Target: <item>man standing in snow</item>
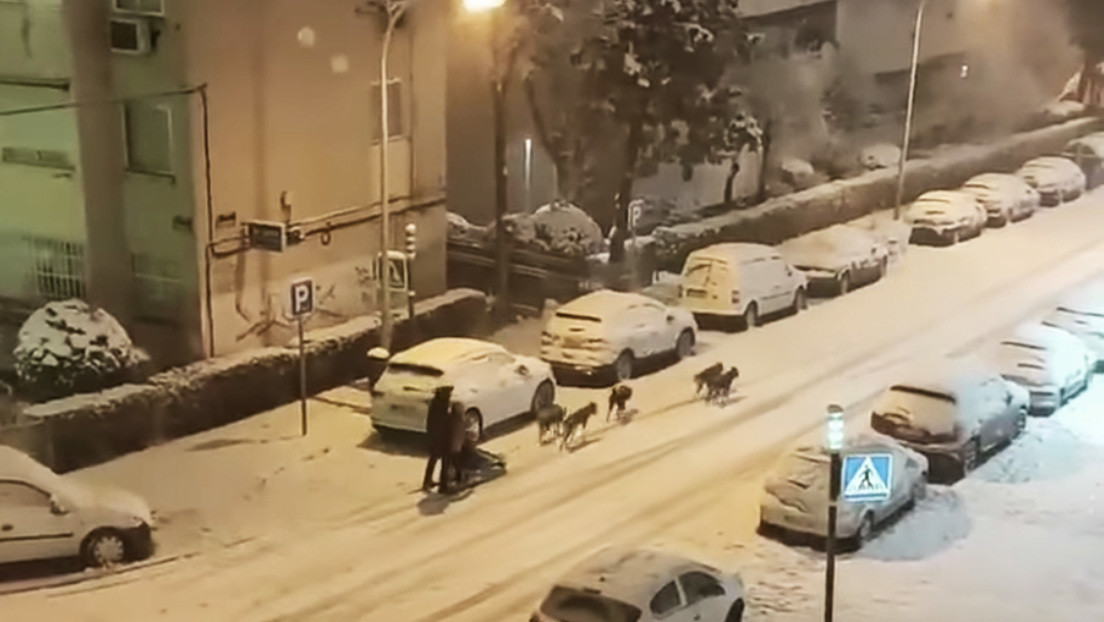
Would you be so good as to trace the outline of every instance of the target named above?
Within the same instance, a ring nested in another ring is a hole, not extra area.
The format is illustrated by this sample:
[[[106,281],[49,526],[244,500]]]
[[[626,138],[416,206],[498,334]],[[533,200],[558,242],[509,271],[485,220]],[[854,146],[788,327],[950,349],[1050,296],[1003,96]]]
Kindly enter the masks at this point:
[[[447,492],[447,484],[451,463],[451,437],[450,406],[453,387],[449,385],[442,385],[436,388],[428,408],[426,424],[426,433],[428,457],[422,486],[422,490],[427,492],[433,487],[433,475],[438,462],[442,463],[439,479],[441,492]]]

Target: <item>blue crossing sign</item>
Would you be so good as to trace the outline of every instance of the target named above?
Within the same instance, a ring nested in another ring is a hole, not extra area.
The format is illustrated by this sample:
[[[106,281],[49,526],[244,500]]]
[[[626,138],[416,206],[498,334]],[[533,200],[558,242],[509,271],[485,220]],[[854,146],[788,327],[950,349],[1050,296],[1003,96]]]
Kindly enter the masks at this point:
[[[859,454],[845,455],[841,480],[843,484],[842,497],[845,501],[856,502],[879,502],[888,500],[892,493],[893,458],[892,454],[886,453],[872,454]]]

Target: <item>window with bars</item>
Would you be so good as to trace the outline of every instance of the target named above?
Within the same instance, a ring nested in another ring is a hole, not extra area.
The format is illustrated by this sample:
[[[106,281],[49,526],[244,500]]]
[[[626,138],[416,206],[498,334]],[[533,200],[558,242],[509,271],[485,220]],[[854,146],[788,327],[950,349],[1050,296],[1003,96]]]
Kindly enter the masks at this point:
[[[162,321],[176,321],[180,319],[180,310],[183,303],[181,274],[179,264],[175,261],[144,254],[136,254],[131,256],[135,282],[135,308],[137,316],[143,319]]]
[[[36,297],[46,300],[64,300],[72,298],[84,298],[86,293],[84,269],[84,248],[83,244],[53,239],[28,236],[24,239],[32,259],[30,277]]]
[[[402,81],[397,79],[390,79],[388,83],[388,138],[403,137],[407,136],[406,117],[404,106],[404,85]],[[381,134],[379,106],[381,100],[380,83],[375,81],[371,87],[371,108],[373,112],[371,142],[376,145],[380,142]]]

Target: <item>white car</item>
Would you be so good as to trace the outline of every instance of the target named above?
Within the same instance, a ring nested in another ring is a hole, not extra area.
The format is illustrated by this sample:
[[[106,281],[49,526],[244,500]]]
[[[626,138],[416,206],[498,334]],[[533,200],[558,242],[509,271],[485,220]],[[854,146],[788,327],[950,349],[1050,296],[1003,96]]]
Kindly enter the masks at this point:
[[[868,231],[849,225],[835,225],[785,242],[778,248],[789,263],[805,274],[810,292],[840,295],[848,293],[852,287],[872,283],[884,277],[888,268],[890,252],[886,244],[877,236]]]
[[[1060,329],[1039,324],[1024,324],[998,342],[991,352],[992,359],[1003,377],[1022,386],[1029,391],[1031,410],[1037,414],[1051,414],[1087,387],[1096,359],[1076,337]]]
[[[519,415],[534,413],[543,406],[553,403],[555,396],[555,384],[550,366],[538,359],[514,354],[497,344],[469,338],[439,338],[425,342],[392,357],[373,389],[371,420],[376,429],[385,431],[396,430],[425,433],[429,402],[437,386],[450,383],[454,388],[452,398],[462,406],[469,431],[478,438],[482,438],[484,429]]]
[[[1043,324],[1064,330],[1080,339],[1096,357],[1095,367],[1099,369],[1104,361],[1104,291],[1084,291],[1065,299],[1043,320]]]
[[[1054,156],[1045,156],[1031,160],[1024,164],[1016,174],[1039,192],[1041,205],[1051,207],[1059,205],[1063,202],[1075,200],[1086,191],[1087,181],[1085,174],[1077,164],[1066,158]]]
[[[984,230],[988,217],[986,211],[973,194],[960,191],[933,191],[922,194],[910,205],[905,215],[905,220],[911,227],[911,242],[934,244],[939,243],[954,245],[962,240],[978,236]]]
[[[1087,188],[1094,188],[1104,183],[1104,137],[1092,134],[1074,140],[1067,144],[1061,155],[1078,165],[1086,176]]]
[[[696,341],[697,325],[692,314],[686,310],[668,306],[652,298],[639,294],[600,290],[578,297],[558,308],[546,324],[541,336],[541,359],[549,363],[558,374],[611,375],[618,381],[629,379],[638,371],[638,361],[673,354],[678,360],[691,355]]]
[[[0,444],[0,563],[79,557],[87,566],[103,567],[148,557],[153,551],[152,531],[154,523],[150,506],[135,494],[125,491],[93,487],[60,476],[23,453]]]
[[[803,446],[792,451],[781,460],[766,479],[760,505],[760,525],[762,530],[779,529],[788,532],[826,537],[829,478],[829,456],[822,446]],[[841,539],[851,540],[857,547],[869,540],[875,529],[923,497],[927,484],[928,461],[924,456],[883,435],[868,432],[847,439],[843,454],[887,453],[893,456],[889,499],[883,502],[854,502],[840,501],[836,534]]]
[[[705,564],[672,554],[658,551],[611,548],[599,552],[570,571],[553,586],[530,617],[531,622],[741,622],[745,609],[745,589],[741,578]]]
[[[970,179],[962,186],[962,191],[973,194],[987,211],[988,226],[1001,227],[1011,222],[1017,222],[1033,215],[1040,203],[1040,194],[1027,183],[1015,175],[992,173],[986,173]]]

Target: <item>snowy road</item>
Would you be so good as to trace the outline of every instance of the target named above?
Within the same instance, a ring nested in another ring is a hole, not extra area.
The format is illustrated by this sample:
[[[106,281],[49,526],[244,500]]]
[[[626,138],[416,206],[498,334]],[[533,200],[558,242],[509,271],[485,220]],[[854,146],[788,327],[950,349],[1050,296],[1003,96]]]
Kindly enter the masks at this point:
[[[664,542],[720,553],[738,543],[770,548],[752,535],[759,474],[788,445],[818,436],[826,402],[848,404],[853,425],[862,425],[868,401],[907,367],[950,354],[967,353],[987,336],[1036,312],[1062,292],[1097,274],[1104,263],[1104,195],[1099,194],[952,249],[915,249],[884,282],[746,334],[707,337],[700,355],[664,372],[635,381],[638,416],[626,427],[599,429],[588,446],[569,456],[532,446],[535,434],[526,429],[496,443],[517,448],[510,475],[449,506],[431,498],[415,506],[408,496],[367,506],[329,523],[287,529],[231,548],[82,585],[0,597],[0,608],[13,619],[117,620],[122,619],[273,621],[279,620],[486,621],[520,620],[551,579],[593,549],[609,543]],[[763,619],[765,612],[805,611],[791,619],[808,619],[819,597],[816,560],[791,553],[786,566],[751,584],[774,588],[766,597],[753,595],[753,619]],[[741,366],[740,400],[722,409],[692,401],[691,375],[716,360]],[[1038,620],[1030,606],[992,616],[980,599],[974,608],[955,612],[958,619]],[[867,612],[848,600],[862,596],[842,579],[843,609]],[[568,404],[594,398],[588,391],[567,390]],[[938,599],[939,586],[917,585],[915,593]],[[932,503],[960,495],[960,491],[936,491]],[[779,577],[793,579],[792,589],[780,588]]]

